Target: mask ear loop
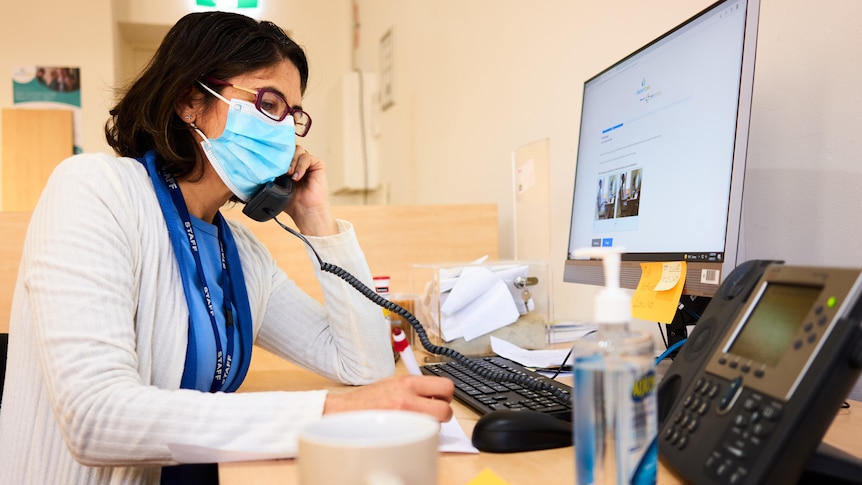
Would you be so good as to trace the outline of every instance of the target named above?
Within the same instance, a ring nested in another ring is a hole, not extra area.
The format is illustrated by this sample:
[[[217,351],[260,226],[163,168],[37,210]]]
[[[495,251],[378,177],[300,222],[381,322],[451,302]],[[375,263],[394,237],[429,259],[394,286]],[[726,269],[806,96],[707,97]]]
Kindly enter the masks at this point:
[[[189,122],[189,126],[200,135],[203,141],[207,141],[208,139],[204,133],[198,128],[194,122]]]
[[[210,93],[216,97],[220,99],[229,105],[231,104],[229,100],[224,97],[211,88],[200,81],[196,81],[197,83]]]
[[[211,94],[229,105],[231,104],[230,101],[208,86],[198,80],[197,83],[198,84]],[[189,124],[201,137],[205,142],[209,138],[198,128],[194,122],[190,122]],[[184,117],[188,120],[191,120],[191,115],[187,115]]]

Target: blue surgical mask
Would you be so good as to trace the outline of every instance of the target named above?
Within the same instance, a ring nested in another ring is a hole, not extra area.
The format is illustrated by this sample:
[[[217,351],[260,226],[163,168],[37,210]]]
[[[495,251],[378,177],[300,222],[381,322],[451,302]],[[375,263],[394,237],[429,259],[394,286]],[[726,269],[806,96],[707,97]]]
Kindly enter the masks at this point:
[[[254,104],[243,100],[232,99],[229,101],[214,91],[202,84],[208,90],[229,105],[227,119],[223,133],[217,139],[208,139],[198,128],[193,126],[203,139],[201,144],[205,154],[220,177],[233,194],[245,202],[263,185],[286,173],[292,161],[296,148],[296,138],[293,118],[289,116],[280,122],[273,120],[257,110]]]

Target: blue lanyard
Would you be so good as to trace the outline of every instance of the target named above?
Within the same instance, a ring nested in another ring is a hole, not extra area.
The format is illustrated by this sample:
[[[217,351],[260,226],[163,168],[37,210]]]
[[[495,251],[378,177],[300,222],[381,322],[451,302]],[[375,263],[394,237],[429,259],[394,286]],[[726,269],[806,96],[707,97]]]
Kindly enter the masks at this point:
[[[186,298],[190,308],[194,291],[201,290],[210,310],[210,317],[216,344],[218,362],[211,390],[235,391],[243,381],[250,365],[253,346],[253,326],[249,298],[237,245],[229,226],[219,212],[214,221],[218,226],[218,236],[224,279],[224,295],[228,353],[226,357],[220,348],[221,340],[209,300],[209,292],[202,271],[200,256],[194,251],[196,266],[206,290],[202,290],[191,284],[192,279],[186,268],[191,266],[180,262],[186,260],[188,252],[182,250],[185,243],[195,247],[189,219],[179,220],[177,213],[188,214],[184,199],[174,181],[162,175],[155,151],[151,150],[137,160],[145,167],[150,178],[167,226],[168,234],[176,256]],[[187,351],[186,369],[181,384],[181,388],[194,389],[197,348],[192,333],[195,326],[190,319],[189,324],[190,336]],[[238,360],[233,363],[233,339],[235,332],[241,348]],[[176,187],[179,202],[172,200],[170,185]],[[233,372],[231,379],[227,380],[229,372]]]
[[[159,174],[163,177],[187,235],[187,241],[191,250],[202,286],[201,290],[205,301],[213,332],[216,350],[216,366],[210,392],[222,391],[231,367],[234,349],[234,338],[232,294],[229,278],[229,272],[224,247],[223,235],[225,231],[225,222],[220,213],[216,214],[215,221],[219,227],[219,240],[220,256],[224,278],[223,286],[224,292],[224,310],[226,321],[225,329],[227,334],[226,351],[221,345],[221,335],[215,314],[196,239],[188,210],[181,192],[173,176],[159,170]]]

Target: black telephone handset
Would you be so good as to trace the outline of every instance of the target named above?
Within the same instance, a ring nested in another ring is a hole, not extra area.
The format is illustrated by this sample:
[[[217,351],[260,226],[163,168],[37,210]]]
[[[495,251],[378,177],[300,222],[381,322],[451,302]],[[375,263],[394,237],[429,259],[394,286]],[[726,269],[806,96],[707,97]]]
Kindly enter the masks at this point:
[[[727,276],[662,380],[658,391],[660,456],[663,463],[689,482],[701,484],[751,484],[796,483],[803,475],[855,480],[862,478],[862,460],[846,456],[828,456],[833,450],[819,444],[862,369],[862,271],[855,269],[796,267],[779,262],[754,260],[743,263]]]
[[[293,181],[287,174],[283,174],[260,188],[246,203],[243,209],[243,213],[255,220],[259,222],[264,222],[269,220],[281,213],[287,206],[293,193]]]

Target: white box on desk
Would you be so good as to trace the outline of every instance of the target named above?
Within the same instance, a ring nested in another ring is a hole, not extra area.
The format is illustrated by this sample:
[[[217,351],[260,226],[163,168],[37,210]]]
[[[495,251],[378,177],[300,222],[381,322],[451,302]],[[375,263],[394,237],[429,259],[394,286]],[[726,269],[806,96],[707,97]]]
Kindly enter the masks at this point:
[[[415,308],[416,314],[433,344],[448,347],[470,356],[493,354],[489,336],[501,338],[521,347],[532,350],[547,348],[546,328],[552,318],[551,312],[549,267],[547,261],[523,261],[505,260],[501,261],[486,261],[479,263],[459,262],[445,263],[418,263],[412,265],[410,279],[411,291],[418,296]],[[489,271],[500,279],[506,286],[518,311],[511,322],[495,330],[477,336],[446,338],[448,327],[456,316],[449,316],[444,310],[444,305],[452,286],[452,280],[476,270]],[[528,285],[518,288],[513,276],[524,276]],[[529,305],[525,304],[522,294],[525,290],[529,292]]]

